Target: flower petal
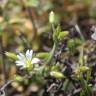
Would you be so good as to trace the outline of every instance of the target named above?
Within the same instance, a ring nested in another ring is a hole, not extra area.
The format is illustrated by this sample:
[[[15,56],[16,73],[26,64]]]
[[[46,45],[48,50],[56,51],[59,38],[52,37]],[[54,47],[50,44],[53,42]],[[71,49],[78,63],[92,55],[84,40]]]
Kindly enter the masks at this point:
[[[33,50],[30,50],[29,55],[30,53],[31,58],[33,54]]]
[[[20,53],[19,52],[19,56],[23,59],[25,59],[25,58],[24,54]]]
[[[29,55],[29,50],[27,50],[26,53],[26,55]]]
[[[94,32],[91,36],[92,39],[95,40],[96,40],[96,32]]]
[[[26,52],[26,58],[30,60],[32,59],[33,50],[29,51],[28,49]]]
[[[33,58],[31,62],[33,64],[39,63],[40,61],[41,60],[37,58]]]
[[[20,61],[17,61],[15,62],[17,66],[24,66],[24,62]]]
[[[19,55],[17,55],[17,58],[20,60],[24,59]]]

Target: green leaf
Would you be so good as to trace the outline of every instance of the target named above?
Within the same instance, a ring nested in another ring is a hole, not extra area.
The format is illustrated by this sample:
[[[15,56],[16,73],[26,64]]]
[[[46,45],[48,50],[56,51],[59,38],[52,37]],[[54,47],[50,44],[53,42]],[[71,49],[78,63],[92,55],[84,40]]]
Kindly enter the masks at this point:
[[[73,53],[75,52],[77,47],[81,45],[82,43],[80,39],[74,38],[76,39],[72,39],[68,40],[67,44],[67,48],[68,47],[70,52]]]
[[[56,29],[56,32],[53,33],[53,38],[54,42],[58,42],[58,38],[60,31],[61,33],[61,28],[59,24]]]
[[[63,86],[63,90],[66,92],[68,92],[74,88],[74,86],[70,80],[66,79],[64,82]]]
[[[69,86],[69,82],[70,82],[67,78],[64,83],[64,87],[63,85],[64,91],[68,91],[67,90]]]
[[[51,67],[51,71],[58,71],[58,66],[54,66],[54,65]]]
[[[82,41],[80,39],[76,38],[75,37],[75,41],[76,47],[80,46],[82,43]]]
[[[58,40],[63,40],[64,38],[64,37],[68,36],[69,32],[67,31],[63,31],[65,32],[60,32],[58,38]]]
[[[75,52],[75,40],[74,39],[70,39],[67,43],[67,46],[70,52],[73,53]]]

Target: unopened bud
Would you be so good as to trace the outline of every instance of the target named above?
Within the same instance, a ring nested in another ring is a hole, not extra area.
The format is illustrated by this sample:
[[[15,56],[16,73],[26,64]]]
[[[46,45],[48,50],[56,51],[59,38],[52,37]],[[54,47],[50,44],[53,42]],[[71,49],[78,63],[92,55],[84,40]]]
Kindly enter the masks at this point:
[[[83,72],[85,72],[89,70],[89,67],[85,66],[81,66],[83,67],[80,67],[80,71]]]
[[[64,78],[64,75],[60,72],[55,71],[51,71],[50,74],[52,77],[59,78]]]
[[[55,14],[52,10],[49,15],[49,21],[50,23],[54,23],[55,21]]]
[[[5,55],[11,59],[15,59],[14,60],[18,59],[16,55],[16,54],[10,52],[6,52]]]

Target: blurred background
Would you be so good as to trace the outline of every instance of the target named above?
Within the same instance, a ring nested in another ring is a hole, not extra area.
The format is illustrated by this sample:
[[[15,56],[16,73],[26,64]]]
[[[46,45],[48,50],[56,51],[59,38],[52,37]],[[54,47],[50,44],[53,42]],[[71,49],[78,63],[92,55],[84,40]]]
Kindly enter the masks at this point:
[[[2,87],[7,81],[8,80],[12,78],[17,71],[18,70],[15,65],[13,61],[8,59],[5,55],[4,53],[7,51],[19,53],[17,52],[22,51],[33,48],[32,49],[36,52],[41,51],[47,52],[45,51],[50,51],[51,47],[52,49],[53,42],[51,36],[52,35],[51,32],[52,31],[51,27],[49,23],[49,19],[48,19],[50,11],[54,11],[56,15],[56,18],[55,23],[61,25],[62,30],[70,30],[71,27],[75,25],[73,24],[78,24],[82,33],[84,36],[86,40],[90,40],[90,37],[92,33],[90,30],[90,29],[96,22],[96,0],[0,0],[0,87]],[[25,85],[23,84],[14,83],[14,84],[8,87],[11,90],[7,90],[8,96],[38,96],[36,95],[37,94],[33,95],[31,93],[32,90],[28,90],[33,86],[27,82],[30,82],[27,80]],[[34,85],[33,84],[34,90],[32,91],[35,91],[39,89]]]

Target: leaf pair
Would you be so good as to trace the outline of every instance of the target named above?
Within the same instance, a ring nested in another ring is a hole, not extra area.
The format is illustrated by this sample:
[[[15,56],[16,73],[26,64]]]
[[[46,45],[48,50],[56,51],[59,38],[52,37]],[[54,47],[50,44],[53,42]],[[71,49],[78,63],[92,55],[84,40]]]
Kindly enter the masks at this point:
[[[58,25],[55,32],[53,34],[53,39],[55,43],[56,43],[63,40],[67,35],[68,37],[69,32],[67,31],[61,31],[61,29],[60,25]]]

